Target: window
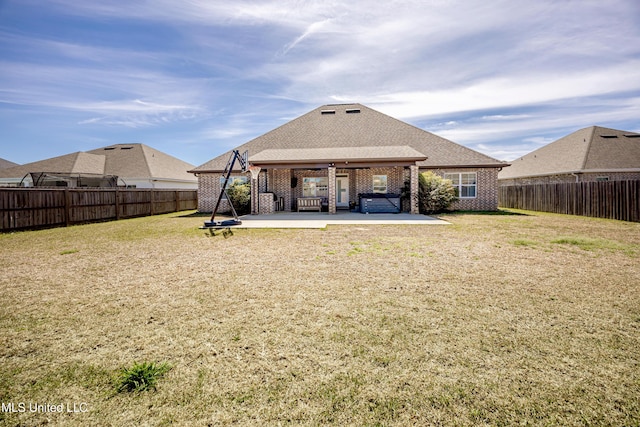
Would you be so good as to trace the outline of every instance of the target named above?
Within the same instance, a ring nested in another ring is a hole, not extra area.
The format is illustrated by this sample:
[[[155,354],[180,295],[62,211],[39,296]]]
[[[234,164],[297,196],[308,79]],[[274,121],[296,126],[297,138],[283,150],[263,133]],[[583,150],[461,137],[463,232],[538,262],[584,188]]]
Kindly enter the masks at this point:
[[[244,184],[248,182],[248,177],[244,176],[232,176],[230,177],[226,187],[227,188],[231,187],[233,184],[237,182],[241,184]],[[225,179],[224,177],[220,177],[220,185],[221,187],[224,183]]]
[[[303,197],[328,197],[328,177],[303,177]]]
[[[231,176],[228,181],[227,184],[226,189],[230,188],[234,183],[246,184],[248,181],[248,177],[244,176]],[[220,188],[224,184],[225,178],[226,177],[220,177]],[[226,194],[223,194],[223,199],[227,199]]]
[[[461,198],[475,198],[477,195],[477,173],[445,173],[444,178],[452,181],[454,188],[456,188],[458,197]]]
[[[373,193],[387,193],[387,175],[373,175]]]
[[[607,176],[597,176],[596,179],[597,182],[604,182],[609,181],[609,177]]]

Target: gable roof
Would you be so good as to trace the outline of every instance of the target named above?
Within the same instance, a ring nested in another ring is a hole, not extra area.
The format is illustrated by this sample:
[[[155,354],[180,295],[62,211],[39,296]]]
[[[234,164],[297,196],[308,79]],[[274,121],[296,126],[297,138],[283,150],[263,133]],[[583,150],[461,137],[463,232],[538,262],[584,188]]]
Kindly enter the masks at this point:
[[[499,174],[499,179],[508,179],[537,176],[593,172],[632,171],[640,171],[640,134],[636,133],[596,126],[591,126],[572,133],[560,139],[542,147],[512,162],[511,166],[502,170]]]
[[[249,161],[263,161],[274,156],[285,155],[290,158],[295,151],[284,152],[275,150],[305,150],[298,153],[306,156],[315,155],[323,160],[343,156],[342,150],[350,151],[349,156],[374,156],[371,160],[375,160],[375,156],[386,155],[391,147],[395,147],[398,153],[411,149],[411,153],[406,152],[407,158],[416,157],[417,163],[420,167],[504,167],[505,163],[396,119],[360,104],[338,104],[321,106],[236,148],[241,152],[249,151]],[[224,171],[231,152],[231,150],[189,171],[195,173]],[[263,153],[266,149],[270,153]]]
[[[19,164],[12,162],[2,158],[0,158],[0,169],[3,169],[11,167],[18,166]]]
[[[195,182],[194,176],[186,171],[194,166],[143,144],[117,144],[86,152],[78,152],[0,170],[0,177],[9,178],[20,178],[30,172],[44,172],[74,174],[82,173],[104,175],[113,175],[128,178],[168,179]]]

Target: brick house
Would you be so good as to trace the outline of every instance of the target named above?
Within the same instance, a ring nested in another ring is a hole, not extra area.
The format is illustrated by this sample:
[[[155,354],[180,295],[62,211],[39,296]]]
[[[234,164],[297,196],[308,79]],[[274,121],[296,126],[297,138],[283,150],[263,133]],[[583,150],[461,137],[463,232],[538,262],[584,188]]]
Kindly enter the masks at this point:
[[[510,167],[506,168],[499,173],[500,186],[539,184],[549,184],[579,182],[632,180],[640,180],[640,134],[636,133],[596,126],[581,129],[513,161]]]
[[[411,194],[418,194],[418,172],[432,171],[453,181],[458,189],[460,198],[453,208],[467,210],[496,210],[498,206],[497,183],[498,172],[507,164],[376,111],[360,104],[339,104],[322,106],[236,148],[241,153],[247,150],[249,163],[259,172],[254,180],[248,173],[234,172],[233,179],[251,181],[253,213],[269,213],[275,210],[294,211],[299,209],[304,199],[320,199],[325,211],[333,213],[340,209],[359,208],[362,195],[390,197],[401,193],[405,182],[410,182]],[[198,177],[199,212],[212,212],[221,188],[221,172],[225,169],[231,152],[227,152],[190,171]],[[417,204],[406,201],[401,210],[418,214]]]

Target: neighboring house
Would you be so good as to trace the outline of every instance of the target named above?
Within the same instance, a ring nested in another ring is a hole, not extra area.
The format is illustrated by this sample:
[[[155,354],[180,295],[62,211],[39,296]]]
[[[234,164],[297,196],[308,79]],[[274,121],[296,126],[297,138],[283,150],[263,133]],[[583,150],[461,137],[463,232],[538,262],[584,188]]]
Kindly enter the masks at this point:
[[[499,185],[524,185],[528,184],[603,181],[632,180],[640,179],[640,134],[636,133],[595,126],[591,126],[577,131],[513,161],[510,167],[506,168],[499,173]]]
[[[192,165],[143,144],[118,144],[85,152],[78,152],[9,168],[0,170],[0,185],[9,186],[51,186],[76,187],[95,187],[126,186],[132,188],[162,188],[197,189],[197,180],[186,170],[193,169]]]
[[[18,164],[4,159],[0,158],[0,169],[5,169],[11,167],[18,166]]]
[[[418,173],[430,170],[453,181],[460,193],[460,199],[453,208],[469,210],[496,210],[498,206],[497,183],[498,171],[507,164],[359,104],[339,104],[322,106],[238,147],[240,153],[248,151],[249,164],[260,169],[257,179],[251,179],[248,173],[242,174],[237,166],[233,178],[237,180],[250,180],[252,188],[252,213],[269,213],[274,207],[288,211],[297,210],[306,199],[321,199],[324,209],[331,213],[360,205],[360,194],[399,195],[407,181],[412,195],[418,196]],[[213,210],[221,188],[221,172],[225,170],[231,151],[219,156],[190,171],[198,177],[199,211],[209,212]],[[407,203],[403,210],[418,213],[417,203]]]

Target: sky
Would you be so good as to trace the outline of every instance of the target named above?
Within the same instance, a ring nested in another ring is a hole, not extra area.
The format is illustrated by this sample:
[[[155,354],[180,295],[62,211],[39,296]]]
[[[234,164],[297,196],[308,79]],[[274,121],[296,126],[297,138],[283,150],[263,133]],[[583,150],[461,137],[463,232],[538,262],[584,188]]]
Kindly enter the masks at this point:
[[[640,2],[636,0],[459,0],[313,1],[269,0],[259,1],[173,0],[0,0],[0,158],[21,164],[118,143],[143,143],[197,166],[322,105],[357,102],[500,160],[513,160],[581,128],[596,125],[640,133]]]

